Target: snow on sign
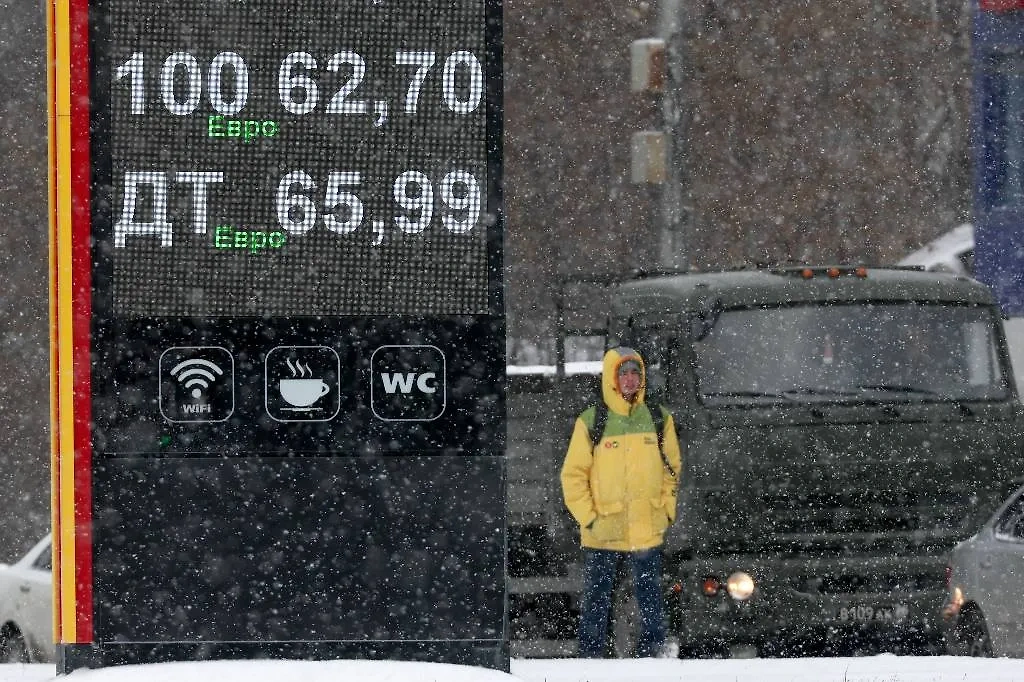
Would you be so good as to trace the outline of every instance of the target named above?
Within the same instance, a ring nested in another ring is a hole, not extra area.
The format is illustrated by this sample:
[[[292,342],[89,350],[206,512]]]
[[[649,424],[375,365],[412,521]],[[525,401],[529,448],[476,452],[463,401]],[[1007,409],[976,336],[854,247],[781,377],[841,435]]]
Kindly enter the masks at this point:
[[[60,669],[139,661],[252,656],[405,658],[508,668],[505,620],[504,324],[501,181],[501,0],[249,0],[211,3],[198,0],[67,0],[51,4],[50,33],[55,549]]]

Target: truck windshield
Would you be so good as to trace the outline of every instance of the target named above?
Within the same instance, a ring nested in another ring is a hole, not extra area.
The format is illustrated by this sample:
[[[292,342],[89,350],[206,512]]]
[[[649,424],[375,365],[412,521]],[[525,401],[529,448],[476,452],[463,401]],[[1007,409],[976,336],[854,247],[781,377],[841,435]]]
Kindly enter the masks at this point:
[[[857,401],[998,400],[1008,397],[1007,381],[999,359],[994,313],[989,307],[904,303],[896,304],[819,304],[724,311],[708,335],[695,344],[698,391],[706,404],[757,403],[768,401]]]

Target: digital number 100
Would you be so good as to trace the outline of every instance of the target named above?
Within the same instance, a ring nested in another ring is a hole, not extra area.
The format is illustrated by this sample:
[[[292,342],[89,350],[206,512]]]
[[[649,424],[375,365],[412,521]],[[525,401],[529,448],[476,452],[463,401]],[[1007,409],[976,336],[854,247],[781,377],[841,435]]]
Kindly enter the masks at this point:
[[[167,112],[179,116],[191,115],[200,107],[204,92],[213,110],[228,117],[239,114],[248,103],[250,92],[250,72],[245,60],[237,53],[225,51],[216,55],[205,70],[195,56],[186,52],[174,52],[164,60],[158,79],[160,97]],[[357,91],[366,78],[367,66],[362,56],[350,50],[332,54],[325,64],[327,72],[347,74],[347,79],[336,88],[326,103],[325,110],[328,114],[380,114],[391,100],[401,99],[401,112],[414,115],[418,109],[421,90],[437,60],[437,53],[429,51],[395,51],[394,66],[408,69],[408,81],[403,93],[378,93],[378,100],[362,99]],[[442,101],[445,107],[455,114],[470,114],[478,109],[484,96],[483,70],[479,59],[470,51],[458,50],[448,55],[441,68]],[[291,114],[302,115],[315,111],[321,101],[321,86],[314,75],[320,64],[310,53],[299,51],[286,55],[278,68],[277,88],[281,106]],[[145,53],[138,51],[114,70],[115,80],[127,80],[130,93],[130,114],[139,115],[147,113]]]

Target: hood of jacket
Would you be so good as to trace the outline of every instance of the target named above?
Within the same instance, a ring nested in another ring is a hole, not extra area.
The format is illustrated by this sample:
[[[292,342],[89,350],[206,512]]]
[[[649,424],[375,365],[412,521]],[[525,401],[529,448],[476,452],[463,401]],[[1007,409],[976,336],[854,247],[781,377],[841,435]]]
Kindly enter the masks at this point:
[[[645,397],[646,379],[646,365],[638,352],[630,348],[621,346],[607,351],[603,359],[602,374],[602,396],[610,411],[623,415],[630,414],[632,406],[643,402]],[[621,394],[618,383],[618,369],[626,360],[634,360],[640,365],[641,379],[640,387],[634,400],[631,404]]]

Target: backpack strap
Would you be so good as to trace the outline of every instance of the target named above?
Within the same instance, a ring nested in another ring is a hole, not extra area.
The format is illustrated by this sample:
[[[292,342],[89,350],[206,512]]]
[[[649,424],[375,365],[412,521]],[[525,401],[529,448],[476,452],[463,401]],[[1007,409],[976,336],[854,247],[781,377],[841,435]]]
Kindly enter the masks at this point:
[[[672,468],[664,451],[666,413],[663,407],[659,403],[649,407],[649,411],[654,425],[657,436],[659,453],[665,467],[671,476],[675,478],[677,474]]]
[[[665,454],[664,449],[666,414],[664,409],[659,403],[652,406],[648,405],[648,410],[651,416],[658,442],[659,453],[666,469],[672,477],[676,477],[676,473],[672,468]],[[593,424],[588,430],[592,446],[592,450],[597,447],[603,437],[608,418],[608,407],[602,400],[594,405],[595,414]]]
[[[599,401],[594,407],[595,411],[593,424],[589,429],[589,434],[592,445],[592,450],[597,447],[603,437],[604,432],[608,421],[608,410],[607,406],[603,401]]]

